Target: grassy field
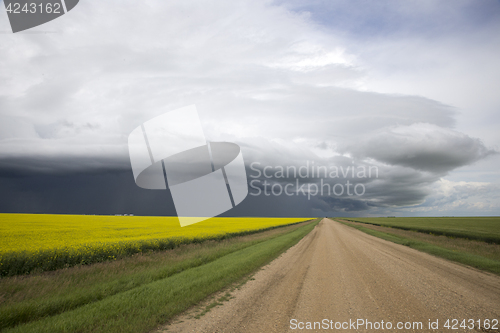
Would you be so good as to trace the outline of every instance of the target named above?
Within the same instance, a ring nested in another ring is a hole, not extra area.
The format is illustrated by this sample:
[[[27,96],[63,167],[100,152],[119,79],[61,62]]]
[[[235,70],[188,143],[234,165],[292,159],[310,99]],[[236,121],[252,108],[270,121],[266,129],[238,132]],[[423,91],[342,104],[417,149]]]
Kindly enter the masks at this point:
[[[464,217],[456,218],[441,218],[365,218],[335,219],[363,232],[434,255],[497,274],[500,274],[500,243],[497,237],[500,227],[500,217],[468,218]]]
[[[24,214],[0,214],[0,276],[10,276],[38,271],[44,271],[117,259],[137,253],[159,250],[171,249],[183,244],[202,242],[208,240],[219,240],[239,235],[243,235],[306,220],[306,218],[214,218],[189,226],[181,228],[176,217],[101,216]]]
[[[313,229],[319,220],[315,220],[272,229],[248,235],[234,237],[223,240],[186,244],[171,250],[138,254],[118,260],[23,276],[7,277],[0,279],[0,330],[9,332],[148,332],[222,288],[237,282],[263,265],[269,262],[297,242]]]
[[[345,220],[372,224],[376,225],[415,231],[437,235],[442,235],[461,238],[472,239],[492,243],[500,244],[500,217],[398,217],[396,218],[350,218]]]

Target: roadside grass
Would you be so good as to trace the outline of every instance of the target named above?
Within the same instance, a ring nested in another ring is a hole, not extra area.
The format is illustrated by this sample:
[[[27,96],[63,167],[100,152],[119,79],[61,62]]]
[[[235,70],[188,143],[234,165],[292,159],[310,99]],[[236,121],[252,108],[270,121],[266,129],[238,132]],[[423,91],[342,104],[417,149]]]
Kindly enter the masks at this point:
[[[210,311],[212,309],[217,306],[223,305],[223,302],[230,300],[232,297],[230,293],[231,292],[226,292],[224,295],[218,298],[214,301],[213,301],[206,306],[204,308],[202,311],[195,315],[194,316],[193,318],[199,319],[200,318]]]
[[[276,257],[298,241],[313,229],[319,220],[276,229],[258,234],[226,240],[222,242],[208,242],[204,244],[194,244],[162,253],[155,253],[128,258],[118,261],[45,273],[36,276],[16,277],[0,280],[2,288],[2,308],[0,314],[5,332],[146,332],[168,321],[175,315],[194,305],[206,297],[251,273]],[[5,300],[12,297],[15,301],[5,304]]]
[[[436,235],[441,235],[481,241],[484,242],[500,244],[500,217],[398,217],[396,218],[355,218],[343,219],[348,221],[364,223],[407,230],[411,230]]]
[[[374,226],[361,223],[354,223],[349,220],[334,219],[337,221],[366,233],[392,242],[410,247],[420,251],[483,270],[500,275],[500,255],[498,252],[499,245],[495,244],[490,244],[483,242],[483,247],[475,242],[474,246],[470,246],[466,240],[449,238],[441,236],[424,235],[427,237],[421,237],[418,232],[407,231],[405,234],[399,230],[387,227]],[[486,251],[480,250],[485,248]]]
[[[351,222],[351,223],[365,227],[374,230],[392,234],[399,237],[407,238],[427,243],[448,249],[454,251],[465,252],[480,256],[500,262],[500,244],[482,242],[480,241],[453,237],[441,235],[435,235],[409,230],[400,229],[396,228],[379,226],[370,224]]]

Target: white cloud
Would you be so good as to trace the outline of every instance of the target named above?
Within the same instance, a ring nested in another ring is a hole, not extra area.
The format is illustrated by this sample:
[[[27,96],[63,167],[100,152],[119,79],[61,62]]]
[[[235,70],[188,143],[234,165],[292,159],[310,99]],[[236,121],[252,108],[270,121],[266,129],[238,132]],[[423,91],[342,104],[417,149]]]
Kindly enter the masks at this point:
[[[499,191],[500,189],[498,185],[485,182],[466,182],[464,181],[456,182],[445,179],[442,179],[433,184],[432,194],[427,199],[425,203],[414,208],[408,209],[408,212],[429,212],[438,215],[460,214],[481,216],[482,215],[496,215],[500,207],[500,198]]]
[[[370,200],[381,205],[419,205],[429,193],[429,187],[441,174],[483,158],[489,151],[479,140],[453,129],[458,110],[433,99],[409,95],[421,93],[430,81],[422,74],[403,90],[403,73],[417,73],[420,65],[427,76],[433,70],[429,63],[436,58],[438,66],[446,62],[441,55],[451,51],[446,45],[430,54],[417,47],[429,45],[394,41],[362,45],[320,27],[308,16],[265,1],[219,1],[203,4],[196,1],[108,1],[86,0],[67,15],[33,30],[57,32],[44,34],[0,34],[0,159],[7,160],[24,158],[39,161],[54,159],[46,168],[99,167],[107,163],[114,167],[127,158],[127,136],[133,128],[161,113],[191,104],[197,104],[209,140],[237,141],[244,148],[246,161],[258,160],[263,163],[284,164],[314,160],[320,163],[330,163],[340,157],[355,157],[366,163],[384,163],[385,174],[379,182],[372,184]],[[406,69],[395,74],[385,75],[395,67]],[[409,45],[408,50],[394,53],[398,46]],[[404,61],[405,57],[416,54],[419,49],[423,55]],[[369,92],[359,88],[374,90],[379,79],[379,92]],[[366,46],[366,53],[357,52],[361,46]],[[405,91],[408,95],[388,94]],[[82,163],[84,159],[99,161]]]

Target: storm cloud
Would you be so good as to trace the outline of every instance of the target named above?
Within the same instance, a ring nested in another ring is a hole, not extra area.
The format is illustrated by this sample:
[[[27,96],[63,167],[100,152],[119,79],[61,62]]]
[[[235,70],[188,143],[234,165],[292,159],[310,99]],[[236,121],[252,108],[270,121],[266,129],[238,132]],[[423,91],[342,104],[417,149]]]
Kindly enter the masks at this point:
[[[463,114],[483,112],[485,129],[491,124],[488,108],[500,106],[499,99],[486,91],[477,111],[461,100],[424,92],[429,82],[418,84],[417,74],[432,67],[424,54],[438,62],[442,61],[441,55],[454,53],[456,32],[445,28],[432,18],[434,35],[416,24],[418,15],[438,15],[443,9],[437,5],[410,3],[415,11],[404,10],[395,2],[388,1],[388,6],[399,15],[413,17],[406,23],[400,19],[391,23],[401,27],[402,34],[395,34],[386,25],[362,26],[343,20],[331,22],[317,11],[333,9],[321,1],[307,5],[297,2],[239,1],[218,1],[204,5],[194,1],[140,3],[131,1],[88,1],[82,3],[70,13],[28,33],[0,34],[0,182],[1,212],[53,212],[97,214],[129,213],[149,215],[175,215],[168,191],[147,191],[134,187],[127,146],[128,133],[145,121],[163,113],[192,104],[197,106],[205,134],[209,141],[226,141],[238,143],[242,149],[249,179],[284,185],[294,183],[313,185],[346,183],[363,184],[363,196],[337,195],[252,195],[228,214],[273,216],[357,214],[362,215],[418,212],[419,207],[432,212],[451,192],[444,191],[448,177],[458,170],[482,161],[495,161],[499,143],[485,130],[486,141],[469,133],[463,123]],[[299,167],[312,164],[329,168],[377,168],[377,177],[354,177],[348,173],[342,177],[249,177],[267,167]],[[491,182],[472,180],[454,188],[456,201],[463,200],[471,214],[478,212],[475,203],[488,201],[480,195],[491,195],[498,187],[496,178]],[[466,22],[475,34],[462,37],[480,48],[476,36],[490,37],[496,23],[473,22],[466,18],[466,1],[455,9],[449,24],[456,25]],[[407,78],[415,85],[414,92],[398,92],[397,80],[389,82],[398,72],[418,73]],[[336,0],[336,11],[350,13],[356,9],[366,19],[367,12]],[[492,190],[488,193],[477,191],[473,202],[459,194],[482,186]],[[410,56],[414,63],[408,63],[406,49],[427,48]],[[8,30],[7,17],[0,16],[0,30]],[[484,57],[494,73],[499,61]],[[449,62],[459,65],[462,56],[455,52]],[[374,89],[374,80],[384,74],[380,89]],[[500,46],[494,37],[483,50]],[[389,66],[385,61],[399,52],[403,53]],[[373,11],[373,18],[381,19],[386,11]],[[493,15],[497,12],[477,9],[478,13]],[[492,204],[487,208],[492,212],[500,208]],[[484,76],[486,85],[491,83],[489,76]]]

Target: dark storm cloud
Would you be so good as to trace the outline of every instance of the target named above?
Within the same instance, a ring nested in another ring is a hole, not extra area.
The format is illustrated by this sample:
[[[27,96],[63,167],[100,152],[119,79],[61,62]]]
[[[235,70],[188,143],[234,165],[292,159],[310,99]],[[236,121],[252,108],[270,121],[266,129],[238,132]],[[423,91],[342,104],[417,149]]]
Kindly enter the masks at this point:
[[[304,197],[316,212],[320,215],[329,214],[367,211],[373,208],[385,208],[417,205],[422,203],[434,190],[431,185],[440,179],[440,174],[433,173],[400,166],[390,166],[378,163],[372,163],[360,162],[351,158],[340,156],[335,158],[294,161],[289,161],[282,165],[254,163],[247,169],[248,180],[250,185],[250,195],[257,195],[271,198],[276,196],[285,197]]]
[[[135,184],[131,170],[117,169],[76,171],[72,170],[63,173],[43,172],[25,169],[21,171],[0,166],[0,213],[29,213],[110,215],[119,214],[129,214],[151,216],[176,216],[176,211],[169,190],[147,190],[140,188]],[[229,217],[234,216],[286,216],[295,217],[300,216],[307,217],[312,216],[311,204],[303,197],[255,197],[249,196],[237,207],[221,215]]]
[[[415,125],[391,128],[377,134],[368,136],[351,144],[347,144],[346,151],[359,158],[372,158],[378,161],[392,165],[398,165],[425,171],[437,173],[445,173],[457,168],[470,164],[493,154],[498,154],[495,150],[487,149],[479,139],[470,137],[462,133],[428,124],[413,124]]]
[[[0,170],[0,211],[14,213],[46,213],[69,214],[121,214],[152,215],[175,215],[175,209],[168,191],[150,191],[142,189],[136,186],[130,171],[116,170],[111,170],[95,172],[67,173],[62,174],[31,172],[25,172],[15,177]]]
[[[0,44],[0,167],[2,202],[1,211],[114,213],[155,214],[174,214],[168,191],[147,191],[135,186],[128,159],[127,138],[132,130],[153,117],[186,105],[196,104],[207,140],[236,142],[241,146],[249,177],[254,171],[249,168],[256,161],[261,172],[267,166],[301,166],[307,163],[331,167],[376,166],[380,173],[374,178],[345,177],[325,180],[330,185],[349,180],[367,186],[362,197],[336,196],[251,196],[228,214],[253,215],[307,215],[313,213],[357,212],[422,204],[435,190],[432,186],[449,172],[483,159],[495,153],[478,139],[454,129],[460,109],[423,96],[399,95],[366,91],[362,84],[372,71],[357,60],[359,55],[349,53],[350,43],[337,35],[319,28],[308,16],[291,12],[284,6],[276,6],[264,1],[220,1],[205,6],[195,2],[158,2],[153,6],[130,2],[88,0],[71,13],[71,20],[55,20],[51,24],[65,33],[54,35],[4,35]],[[414,15],[395,2],[386,2],[392,4],[387,12],[377,7],[376,22],[353,28],[360,34],[375,27],[382,35],[404,23],[392,21],[384,27],[385,18],[395,12],[418,18],[426,13],[425,7],[411,2],[420,14]],[[322,179],[314,176],[304,179],[273,177],[270,182],[283,185],[298,180],[300,184],[319,184]],[[421,59],[414,55],[401,57],[389,66],[420,68]],[[409,45],[373,42],[387,54],[395,54]],[[417,43],[418,54],[426,55],[428,50]],[[336,1],[337,6],[352,7],[351,2]],[[370,55],[375,51],[364,44]]]
[[[18,177],[37,174],[44,175],[70,174],[87,173],[97,173],[106,172],[110,170],[114,172],[129,172],[131,169],[129,157],[126,155],[120,157],[108,158],[99,156],[93,157],[85,157],[79,156],[73,157],[69,156],[45,157],[41,156],[25,157],[8,157],[0,159],[0,171],[2,176],[7,177]]]

